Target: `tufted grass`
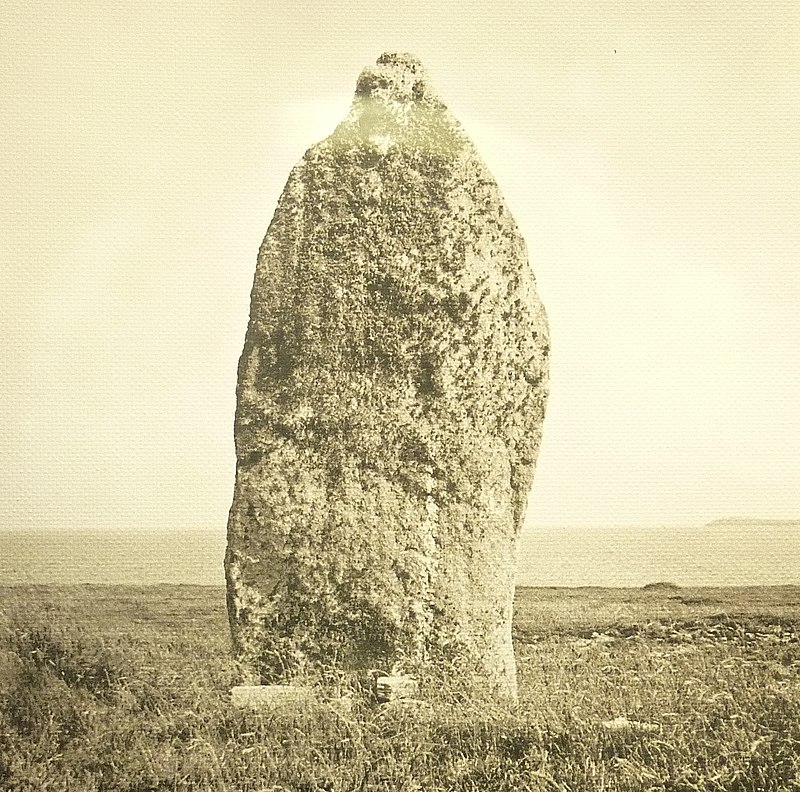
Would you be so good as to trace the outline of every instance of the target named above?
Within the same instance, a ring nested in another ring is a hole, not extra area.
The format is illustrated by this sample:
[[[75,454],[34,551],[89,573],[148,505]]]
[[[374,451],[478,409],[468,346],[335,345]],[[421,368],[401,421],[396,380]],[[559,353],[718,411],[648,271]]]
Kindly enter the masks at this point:
[[[514,631],[520,682],[520,705],[512,709],[489,702],[460,701],[443,687],[425,703],[378,706],[364,696],[335,697],[291,711],[257,713],[232,710],[227,691],[241,679],[229,652],[223,590],[213,587],[172,586],[134,587],[94,586],[0,588],[0,789],[14,792],[47,790],[156,792],[162,790],[223,790],[241,792],[342,790],[726,790],[735,792],[800,789],[800,587],[688,590],[662,584],[642,589],[519,589]]]

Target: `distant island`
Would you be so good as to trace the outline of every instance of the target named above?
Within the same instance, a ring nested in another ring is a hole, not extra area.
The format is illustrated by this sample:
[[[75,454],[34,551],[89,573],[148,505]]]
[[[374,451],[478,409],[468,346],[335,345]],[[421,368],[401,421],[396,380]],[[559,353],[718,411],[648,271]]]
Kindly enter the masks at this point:
[[[727,517],[714,520],[707,523],[702,527],[706,528],[726,527],[742,527],[746,526],[751,527],[762,527],[785,528],[793,526],[800,527],[800,518],[794,519],[769,519],[746,517]]]

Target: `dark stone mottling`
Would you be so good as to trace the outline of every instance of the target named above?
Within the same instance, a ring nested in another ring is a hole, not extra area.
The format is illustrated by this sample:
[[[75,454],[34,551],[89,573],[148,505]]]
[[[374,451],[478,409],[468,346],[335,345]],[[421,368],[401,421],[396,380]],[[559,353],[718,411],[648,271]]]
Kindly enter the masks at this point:
[[[229,610],[235,646],[241,660],[266,682],[313,678],[329,665],[352,670],[399,667],[418,672],[433,663],[513,697],[516,687],[511,635],[515,540],[522,523],[539,445],[547,391],[548,330],[545,313],[537,297],[523,239],[495,183],[460,126],[431,89],[421,63],[409,55],[386,54],[360,75],[351,111],[330,137],[310,149],[291,173],[258,256],[247,335],[240,362],[235,433],[238,463],[226,558]]]

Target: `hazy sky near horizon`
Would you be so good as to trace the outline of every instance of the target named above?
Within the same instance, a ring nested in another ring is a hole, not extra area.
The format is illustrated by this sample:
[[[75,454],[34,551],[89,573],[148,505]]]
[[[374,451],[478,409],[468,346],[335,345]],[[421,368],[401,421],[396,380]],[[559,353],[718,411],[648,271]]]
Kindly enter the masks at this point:
[[[0,528],[224,529],[233,488],[236,365],[245,333],[256,254],[289,171],[308,147],[327,135],[347,111],[359,71],[386,50],[412,51],[425,63],[436,89],[469,133],[495,176],[523,232],[552,331],[551,392],[529,523],[698,523],[725,515],[800,518],[800,6],[793,2],[583,2],[405,3],[357,0],[343,4],[247,2],[36,3],[11,1],[0,8],[0,188],[0,247],[2,251],[0,333]]]

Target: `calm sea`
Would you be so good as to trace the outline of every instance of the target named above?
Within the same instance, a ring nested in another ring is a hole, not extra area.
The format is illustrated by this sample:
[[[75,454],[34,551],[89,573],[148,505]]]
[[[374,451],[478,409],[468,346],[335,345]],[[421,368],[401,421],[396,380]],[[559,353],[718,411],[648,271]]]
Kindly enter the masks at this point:
[[[612,528],[537,528],[525,536],[519,547],[518,584],[538,586],[641,586],[649,582],[668,581],[687,586],[800,584],[800,522],[746,522],[742,521],[687,528],[618,527]],[[3,584],[94,583],[140,584],[174,583],[212,585],[224,585],[223,562],[225,539],[223,532],[186,532],[169,535],[150,533],[28,533],[0,532],[0,580]]]

